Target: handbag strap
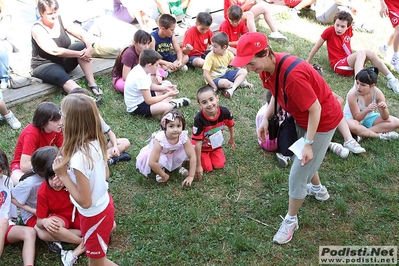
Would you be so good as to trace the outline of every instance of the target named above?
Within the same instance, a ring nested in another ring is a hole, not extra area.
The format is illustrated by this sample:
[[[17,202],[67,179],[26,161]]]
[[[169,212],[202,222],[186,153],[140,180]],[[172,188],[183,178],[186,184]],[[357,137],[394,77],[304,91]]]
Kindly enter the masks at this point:
[[[303,61],[301,58],[297,58],[294,62],[292,62],[290,66],[287,69],[284,74],[283,83],[284,100],[285,106],[287,103],[288,98],[284,90],[285,88],[286,79],[291,70],[298,64]]]
[[[283,63],[290,55],[288,54],[281,59],[277,67],[276,74],[275,91],[275,95],[274,110],[274,114],[277,114],[277,105],[278,93],[279,81],[279,77],[280,69]]]

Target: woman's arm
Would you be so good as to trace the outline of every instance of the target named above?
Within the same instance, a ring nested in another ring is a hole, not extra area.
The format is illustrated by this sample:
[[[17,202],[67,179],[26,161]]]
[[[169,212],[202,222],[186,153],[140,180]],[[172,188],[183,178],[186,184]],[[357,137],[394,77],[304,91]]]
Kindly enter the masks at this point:
[[[86,47],[83,51],[84,51],[84,55],[80,57],[86,58],[84,57],[91,58],[92,56],[92,43],[86,31],[82,28],[73,23],[69,23],[63,22],[65,27],[65,30],[71,35],[80,40],[84,43]]]
[[[308,122],[306,134],[306,139],[313,141],[318,127],[319,125],[321,113],[321,107],[320,103],[317,98],[315,101],[308,110],[309,113],[308,118]],[[305,145],[302,151],[302,165],[306,164],[313,159],[313,153],[312,146],[309,144],[305,144]]]
[[[325,40],[322,38],[320,38],[315,44],[310,53],[309,54],[309,55],[306,61],[309,63],[310,63],[314,56],[323,44],[324,44]]]
[[[268,106],[266,112],[260,125],[257,134],[258,132],[258,138],[262,143],[266,141],[266,136],[269,134],[268,129],[269,124],[268,123],[269,118],[271,118],[274,114],[274,105],[275,99],[272,95]],[[280,108],[279,104],[277,104],[277,110],[281,109]]]

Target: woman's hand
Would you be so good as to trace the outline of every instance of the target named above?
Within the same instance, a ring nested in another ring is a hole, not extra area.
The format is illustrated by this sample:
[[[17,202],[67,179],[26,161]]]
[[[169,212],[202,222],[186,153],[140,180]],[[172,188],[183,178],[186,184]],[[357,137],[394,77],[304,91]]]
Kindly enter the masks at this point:
[[[266,136],[270,133],[268,133],[268,121],[267,119],[263,119],[263,120],[258,130],[258,138],[263,144],[266,140]]]
[[[309,162],[313,159],[313,153],[312,146],[306,143],[302,151],[302,166],[306,165]]]
[[[91,54],[92,52],[92,48],[84,48],[86,49],[81,50],[79,55],[79,59],[80,58],[86,61],[91,61],[92,54]]]

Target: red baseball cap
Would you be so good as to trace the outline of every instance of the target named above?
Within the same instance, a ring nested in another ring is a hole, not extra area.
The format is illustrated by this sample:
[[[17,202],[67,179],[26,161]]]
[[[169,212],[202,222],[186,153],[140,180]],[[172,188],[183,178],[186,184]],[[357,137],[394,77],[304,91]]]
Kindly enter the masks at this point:
[[[237,46],[236,55],[230,65],[237,67],[241,67],[247,65],[251,60],[255,54],[263,50],[267,47],[268,43],[267,38],[264,34],[257,32],[250,32],[245,34],[240,37]]]

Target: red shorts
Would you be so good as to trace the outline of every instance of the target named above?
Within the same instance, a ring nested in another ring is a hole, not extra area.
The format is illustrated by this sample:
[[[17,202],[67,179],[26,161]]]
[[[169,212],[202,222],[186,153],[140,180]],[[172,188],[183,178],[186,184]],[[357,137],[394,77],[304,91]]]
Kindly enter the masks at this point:
[[[10,231],[15,225],[10,225],[7,230],[7,231],[5,235],[5,244],[10,244],[8,241],[8,235]]]
[[[86,217],[80,214],[80,225],[86,251],[86,255],[91,258],[102,258],[106,256],[109,241],[111,233],[113,228],[114,222],[114,204],[111,195],[109,195],[110,201],[108,205],[104,211],[92,217]]]
[[[296,6],[303,1],[301,0],[284,0],[285,5],[292,8]]]
[[[334,69],[333,67],[334,72],[342,76],[350,76],[354,75],[354,71],[353,68],[350,67],[348,63],[347,58],[345,58],[340,60],[334,65]]]
[[[64,222],[66,230],[67,229],[80,229],[80,216],[81,216],[76,210],[75,217],[74,222],[73,222],[65,217],[61,215],[52,213],[53,214],[48,215],[48,218],[53,216],[56,217],[60,218]]]
[[[399,25],[399,8],[395,9],[396,10],[392,9],[389,9],[389,18],[394,29],[395,28]]]
[[[25,224],[27,226],[31,227],[35,227],[35,226],[37,222],[37,217],[35,216],[33,216],[27,220]]]
[[[214,150],[206,152],[201,152],[201,163],[204,171],[209,172],[210,172],[215,168],[220,169],[224,168],[224,165],[226,161],[226,159],[222,148],[218,148]]]

